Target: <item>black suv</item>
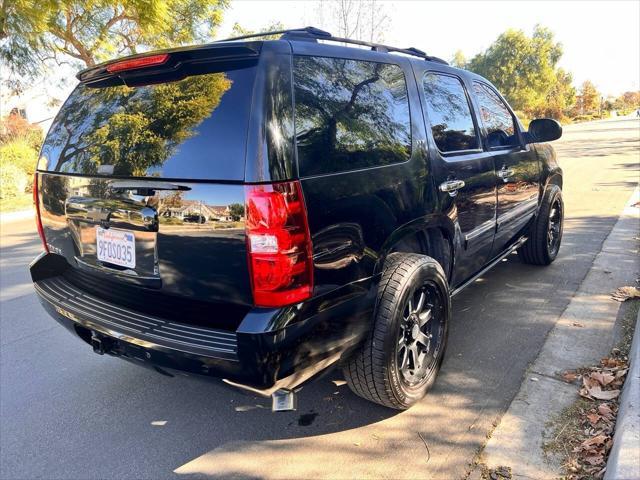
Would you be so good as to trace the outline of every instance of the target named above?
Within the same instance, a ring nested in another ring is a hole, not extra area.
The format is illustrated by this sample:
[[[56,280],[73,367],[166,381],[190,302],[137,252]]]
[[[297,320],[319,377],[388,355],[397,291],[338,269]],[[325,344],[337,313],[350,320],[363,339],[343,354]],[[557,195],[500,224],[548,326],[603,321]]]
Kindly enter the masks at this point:
[[[129,57],[86,69],[78,74],[79,84],[58,113],[44,144],[34,182],[39,231],[45,251],[31,264],[31,276],[43,305],[54,318],[101,354],[115,355],[166,374],[177,371],[224,379],[229,384],[275,398],[275,409],[291,408],[294,390],[329,367],[340,365],[352,391],[367,399],[400,410],[417,402],[434,381],[445,351],[451,298],[516,248],[524,262],[545,266],[556,258],[563,232],[562,174],[548,141],[561,137],[561,125],[550,119],[533,120],[526,132],[505,100],[487,80],[422,52],[338,38],[312,27],[281,32],[278,40],[263,41],[250,37]],[[212,220],[202,224],[183,217],[191,210]]]

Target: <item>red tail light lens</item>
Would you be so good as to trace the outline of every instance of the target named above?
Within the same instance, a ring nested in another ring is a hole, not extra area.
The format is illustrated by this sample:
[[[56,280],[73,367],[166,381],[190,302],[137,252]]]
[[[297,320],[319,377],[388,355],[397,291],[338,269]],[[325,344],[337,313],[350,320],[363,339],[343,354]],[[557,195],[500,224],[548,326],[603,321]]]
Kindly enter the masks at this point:
[[[45,236],[41,220],[39,203],[38,182],[38,172],[34,172],[33,189],[33,197],[34,205],[36,216],[36,223],[37,229],[43,245],[44,250],[49,254],[49,250],[47,245]]]
[[[107,72],[112,73],[143,68],[152,66],[163,65],[168,59],[170,54],[158,54],[121,61],[108,65],[106,68]]]
[[[311,296],[313,287],[312,247],[305,208],[300,183],[296,181],[265,185],[250,185],[245,187],[247,245],[254,301],[257,306],[272,307],[279,307],[305,300]]]

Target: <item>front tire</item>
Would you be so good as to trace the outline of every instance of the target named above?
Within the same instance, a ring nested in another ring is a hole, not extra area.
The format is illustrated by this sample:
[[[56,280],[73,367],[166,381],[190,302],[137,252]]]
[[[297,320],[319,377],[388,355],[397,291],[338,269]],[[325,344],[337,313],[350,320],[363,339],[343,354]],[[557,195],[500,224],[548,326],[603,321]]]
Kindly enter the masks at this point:
[[[434,382],[442,362],[446,345],[450,312],[448,285],[444,271],[438,262],[429,257],[415,254],[396,253],[391,255],[380,282],[377,308],[372,329],[366,342],[356,351],[343,368],[345,378],[352,391],[363,398],[387,407],[403,410],[410,407],[422,398]]]
[[[551,185],[546,192],[540,207],[539,213],[531,227],[528,241],[518,250],[519,257],[524,263],[536,265],[548,265],[554,261],[558,254],[561,242],[563,231],[564,207],[561,188],[556,185]]]

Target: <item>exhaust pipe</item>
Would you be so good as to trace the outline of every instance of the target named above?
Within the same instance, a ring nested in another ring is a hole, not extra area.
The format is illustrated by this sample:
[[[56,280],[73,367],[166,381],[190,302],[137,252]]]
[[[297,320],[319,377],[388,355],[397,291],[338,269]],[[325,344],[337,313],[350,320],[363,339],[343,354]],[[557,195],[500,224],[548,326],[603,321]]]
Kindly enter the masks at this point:
[[[277,389],[272,395],[272,412],[278,412],[295,411],[297,408],[297,399],[296,394],[294,391],[286,389]]]

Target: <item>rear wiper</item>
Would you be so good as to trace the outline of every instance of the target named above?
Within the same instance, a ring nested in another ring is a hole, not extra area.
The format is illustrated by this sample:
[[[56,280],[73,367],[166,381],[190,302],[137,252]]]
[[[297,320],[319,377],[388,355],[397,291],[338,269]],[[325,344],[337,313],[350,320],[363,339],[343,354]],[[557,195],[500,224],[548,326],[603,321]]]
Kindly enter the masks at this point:
[[[185,185],[180,185],[162,181],[144,180],[117,180],[109,182],[109,187],[111,190],[124,191],[130,191],[136,195],[147,196],[153,196],[155,191],[188,191],[192,188]]]

